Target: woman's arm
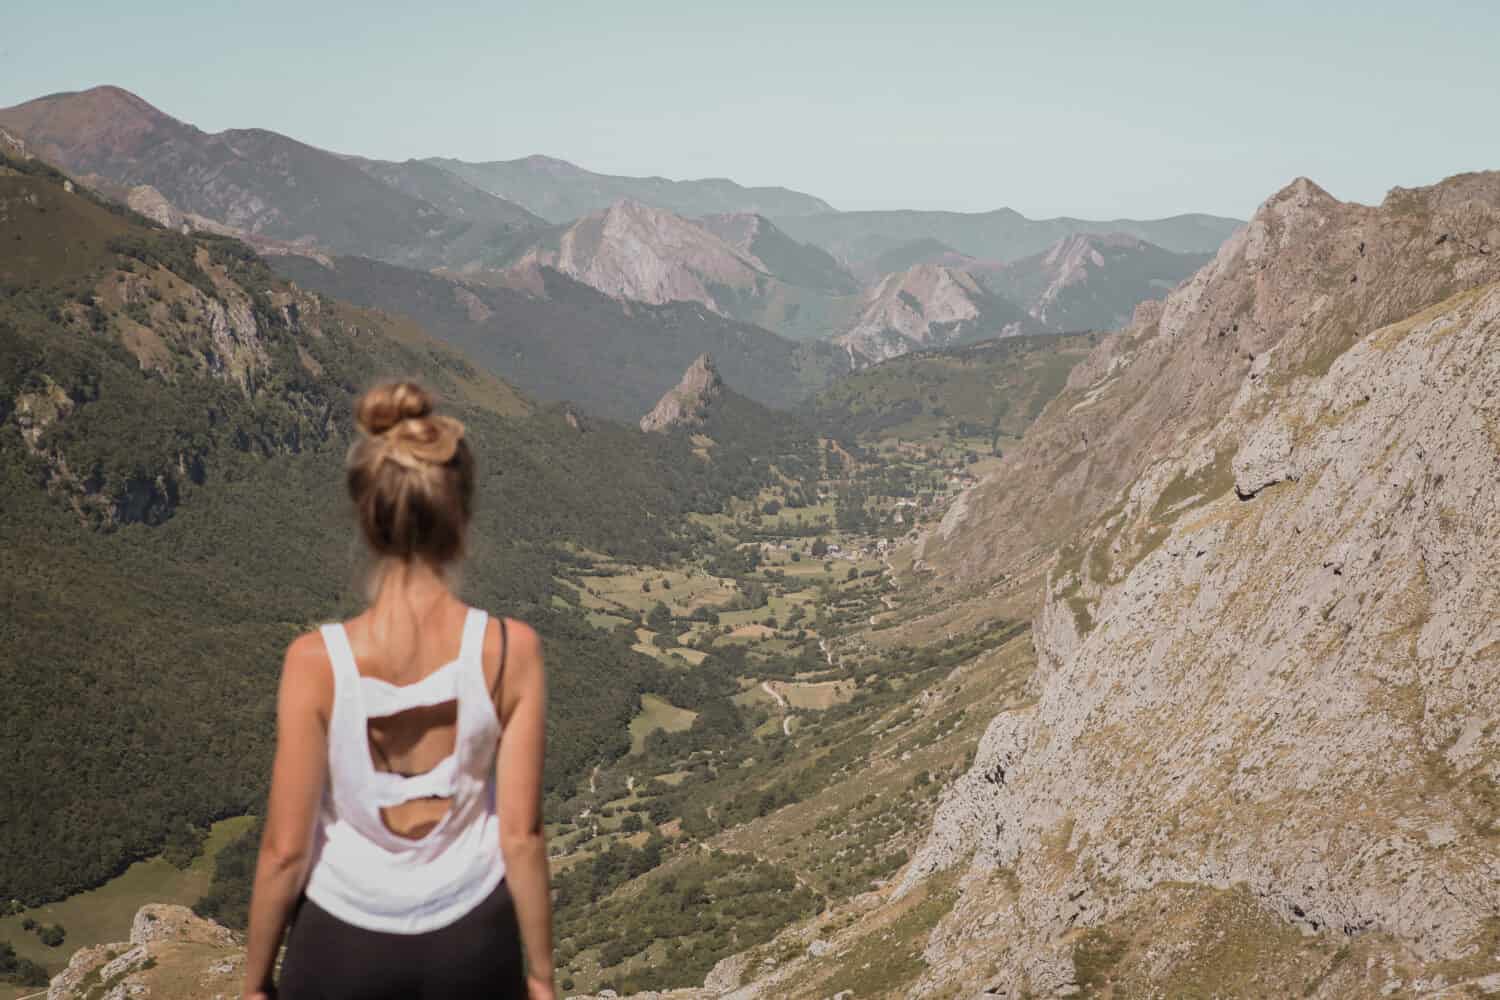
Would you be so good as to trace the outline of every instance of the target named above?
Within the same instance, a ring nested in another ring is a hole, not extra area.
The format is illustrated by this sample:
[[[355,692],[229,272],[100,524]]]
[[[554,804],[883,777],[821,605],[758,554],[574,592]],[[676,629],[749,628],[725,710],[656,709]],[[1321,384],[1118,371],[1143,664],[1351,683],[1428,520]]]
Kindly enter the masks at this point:
[[[266,823],[259,852],[250,909],[249,938],[243,994],[249,999],[270,996],[274,963],[290,913],[300,893],[307,873],[313,829],[327,779],[327,721],[332,707],[333,685],[327,653],[320,636],[314,633],[300,637],[289,646],[284,662],[277,707],[277,742]]]
[[[497,780],[501,846],[506,866],[506,876],[516,908],[527,962],[528,986],[532,1000],[550,1000],[554,995],[553,943],[549,868],[541,811],[542,772],[545,747],[545,681],[540,641],[533,630],[520,622],[507,621],[509,651],[502,666],[498,704],[503,730],[497,762]],[[501,655],[497,628],[492,650],[487,642],[487,654],[497,658]]]

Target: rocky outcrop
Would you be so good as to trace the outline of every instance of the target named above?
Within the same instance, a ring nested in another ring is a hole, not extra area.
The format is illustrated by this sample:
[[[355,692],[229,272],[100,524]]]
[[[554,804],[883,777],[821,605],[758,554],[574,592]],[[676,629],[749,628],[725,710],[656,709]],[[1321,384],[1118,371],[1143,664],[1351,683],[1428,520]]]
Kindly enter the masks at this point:
[[[705,412],[722,390],[723,382],[710,357],[705,354],[699,356],[685,372],[678,384],[664,394],[650,413],[643,416],[638,424],[644,432],[665,431],[674,427],[691,425],[701,421]]]
[[[65,970],[52,979],[46,994],[47,1000],[185,1000],[192,998],[236,995],[244,963],[239,941],[229,929],[198,917],[184,906],[151,904],[141,908],[134,917],[129,941],[84,948],[74,954]]]
[[[1046,491],[1076,500],[1050,513],[1072,536],[1052,571],[1036,630],[1036,704],[994,720],[969,773],[945,794],[931,835],[906,875],[906,884],[972,857],[965,898],[929,941],[927,991],[964,983],[981,956],[997,970],[984,987],[1056,996],[1078,991],[1085,931],[1129,953],[1134,935],[1154,926],[1175,892],[1244,902],[1258,947],[1276,948],[1281,927],[1352,949],[1375,985],[1331,976],[1307,986],[1308,996],[1421,995],[1500,974],[1490,932],[1500,908],[1500,748],[1489,736],[1500,727],[1500,497],[1500,266],[1483,247],[1500,242],[1500,176],[1470,174],[1421,191],[1395,191],[1379,209],[1339,203],[1305,180],[1287,187],[1195,278],[1099,349],[996,480],[974,492],[965,518],[925,548],[942,581],[974,580],[1049,536],[1012,521],[998,538],[991,527]],[[1024,479],[1045,458],[1056,466],[1040,483]],[[971,921],[977,907],[993,915],[982,928]]]

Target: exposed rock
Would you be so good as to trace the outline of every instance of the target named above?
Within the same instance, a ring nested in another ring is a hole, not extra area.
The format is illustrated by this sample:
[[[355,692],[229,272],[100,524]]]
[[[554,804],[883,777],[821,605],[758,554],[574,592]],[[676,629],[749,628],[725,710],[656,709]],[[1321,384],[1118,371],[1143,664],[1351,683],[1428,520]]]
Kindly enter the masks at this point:
[[[148,904],[140,909],[133,918],[130,939],[132,945],[145,945],[161,941],[230,946],[237,942],[233,932],[214,922],[199,917],[186,907],[166,904]]]
[[[700,422],[706,409],[723,388],[722,380],[708,355],[704,354],[698,357],[686,371],[678,384],[663,395],[651,412],[641,418],[640,427],[644,432],[664,431],[672,427],[690,425]]]
[[[49,377],[44,377],[44,385],[36,390],[19,392],[14,399],[12,415],[20,429],[24,441],[35,451],[42,434],[53,424],[66,418],[75,408],[74,401]]]
[[[732,991],[742,986],[748,965],[748,955],[741,953],[722,959],[715,964],[705,979],[704,990],[716,995]]]
[[[139,910],[133,920],[129,942],[80,949],[73,955],[66,969],[54,977],[47,992],[47,1000],[95,1000],[132,997],[148,1000],[183,1000],[219,994],[232,995],[237,987],[243,959],[238,938],[226,928],[194,915],[187,907],[151,903]],[[197,985],[191,992],[184,993],[180,984],[186,980]],[[164,991],[159,988],[163,978],[178,985]]]
[[[28,155],[25,142],[5,129],[0,127],[0,152],[22,159],[28,159]]]
[[[1073,536],[1052,572],[1035,630],[1037,703],[992,722],[970,770],[948,793],[902,887],[973,854],[963,899],[928,942],[929,972],[916,992],[955,988],[983,958],[1005,989],[1062,996],[1075,986],[1078,933],[1096,927],[1129,942],[1133,927],[1152,927],[1171,893],[1205,907],[1241,906],[1263,942],[1290,928],[1364,948],[1374,976],[1386,960],[1416,974],[1394,990],[1420,995],[1500,973],[1486,930],[1500,909],[1500,847],[1490,832],[1500,820],[1500,751],[1489,737],[1500,725],[1500,390],[1500,269],[1477,248],[1500,227],[1500,175],[1466,175],[1420,191],[1395,191],[1380,209],[1341,204],[1304,179],[1287,186],[1195,278],[1098,349],[993,480],[977,489],[957,530],[928,537],[925,553],[943,582],[984,580],[1048,538]],[[1310,996],[1373,996],[1371,982],[1330,976]],[[1075,500],[1046,528],[1026,510],[1051,494]],[[975,927],[976,911],[998,916],[990,928]]]
[[[729,314],[732,303],[728,297],[736,292],[753,293],[757,282],[767,277],[765,265],[751,254],[739,251],[702,226],[674,214],[633,201],[621,201],[600,214],[585,217],[563,233],[555,252],[535,251],[523,264],[546,264],[610,296],[654,304],[681,301],[698,302],[714,312]]]

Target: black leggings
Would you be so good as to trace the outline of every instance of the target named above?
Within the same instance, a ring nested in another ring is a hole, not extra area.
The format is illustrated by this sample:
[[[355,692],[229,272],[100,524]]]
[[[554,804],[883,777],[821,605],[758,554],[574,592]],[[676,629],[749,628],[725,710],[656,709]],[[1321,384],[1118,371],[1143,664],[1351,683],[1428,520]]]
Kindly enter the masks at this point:
[[[351,926],[304,898],[299,905],[287,941],[278,988],[280,1000],[477,1000],[484,998],[524,1000],[527,994],[514,903],[504,880],[481,904],[453,924],[422,934],[401,934],[372,931]]]

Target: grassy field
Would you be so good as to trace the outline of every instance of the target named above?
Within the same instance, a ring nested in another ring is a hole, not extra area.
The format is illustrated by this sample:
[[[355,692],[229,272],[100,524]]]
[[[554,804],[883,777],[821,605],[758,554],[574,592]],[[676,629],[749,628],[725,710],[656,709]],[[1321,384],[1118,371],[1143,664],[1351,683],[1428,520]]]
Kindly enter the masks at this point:
[[[584,607],[594,611],[613,613],[647,612],[659,602],[667,605],[675,614],[684,615],[703,605],[721,603],[732,597],[735,591],[733,582],[714,577],[700,571],[688,571],[655,567],[640,567],[631,572],[610,576],[586,576],[582,578],[585,589],[579,594]]]
[[[857,688],[856,682],[850,678],[832,681],[788,683],[782,682],[769,682],[784,697],[792,708],[810,710],[822,710],[847,701],[852,698]]]
[[[646,738],[650,732],[661,729],[671,733],[688,729],[696,718],[698,713],[680,708],[655,695],[645,694],[642,698],[642,710],[631,722],[629,726],[632,744],[632,753],[640,753],[644,748]]]
[[[214,824],[206,840],[203,853],[185,869],[179,869],[160,857],[135,863],[122,874],[98,888],[0,920],[0,940],[9,940],[20,956],[34,960],[56,974],[78,948],[127,940],[136,910],[148,903],[172,903],[191,905],[207,890],[213,871],[213,860],[219,851],[253,824],[253,816],[231,818]],[[35,933],[22,930],[22,921],[29,918],[41,925],[59,924],[66,929],[66,939],[60,947],[49,948],[40,943]],[[0,1000],[10,1000],[36,991],[32,988],[22,989],[0,983]]]

